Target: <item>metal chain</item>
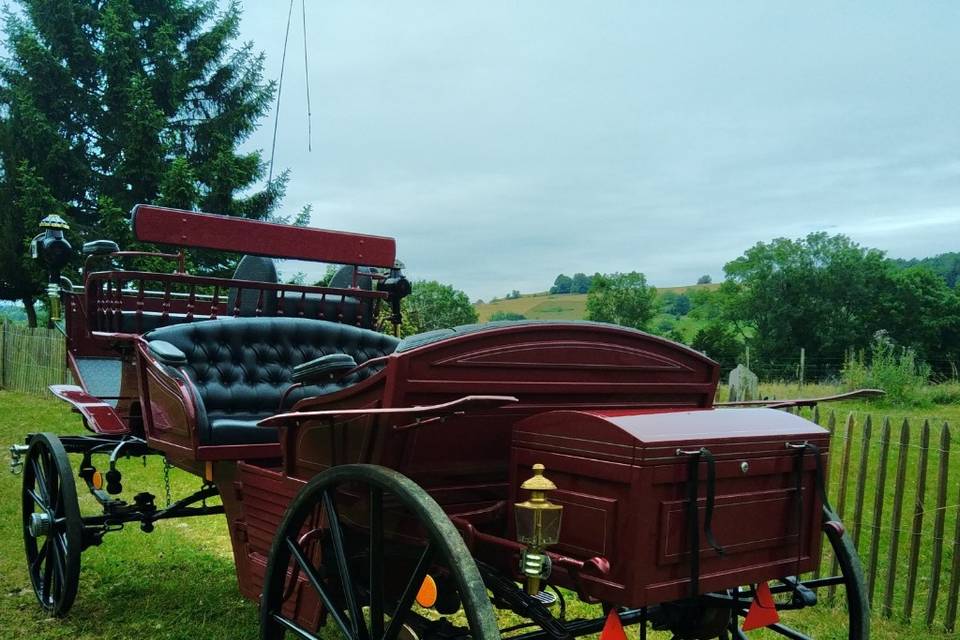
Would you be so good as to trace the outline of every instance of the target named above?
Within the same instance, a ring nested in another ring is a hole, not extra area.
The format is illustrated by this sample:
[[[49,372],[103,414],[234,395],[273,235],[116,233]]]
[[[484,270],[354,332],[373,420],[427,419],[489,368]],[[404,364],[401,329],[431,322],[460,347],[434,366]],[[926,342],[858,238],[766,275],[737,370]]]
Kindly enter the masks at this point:
[[[170,470],[172,466],[169,462],[167,458],[164,458],[163,463],[163,469],[165,492],[166,507],[169,508],[171,501]]]

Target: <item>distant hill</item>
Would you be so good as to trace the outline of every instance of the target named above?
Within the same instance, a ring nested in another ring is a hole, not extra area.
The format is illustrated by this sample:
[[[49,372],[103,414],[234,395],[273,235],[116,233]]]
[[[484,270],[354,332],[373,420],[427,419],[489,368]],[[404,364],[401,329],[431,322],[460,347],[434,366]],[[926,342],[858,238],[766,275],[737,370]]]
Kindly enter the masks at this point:
[[[900,268],[906,268],[914,266],[924,266],[929,268],[941,276],[951,288],[955,288],[960,278],[960,252],[950,252],[931,257],[919,259],[893,259],[890,261]]]
[[[524,295],[513,299],[503,299],[487,303],[474,305],[481,322],[489,320],[490,316],[498,311],[518,313],[529,319],[562,320],[579,320],[586,319],[586,294],[551,294],[544,292]],[[708,289],[713,290],[719,287],[719,284],[708,284],[671,287],[657,287],[659,293],[670,291],[679,294],[692,289]]]

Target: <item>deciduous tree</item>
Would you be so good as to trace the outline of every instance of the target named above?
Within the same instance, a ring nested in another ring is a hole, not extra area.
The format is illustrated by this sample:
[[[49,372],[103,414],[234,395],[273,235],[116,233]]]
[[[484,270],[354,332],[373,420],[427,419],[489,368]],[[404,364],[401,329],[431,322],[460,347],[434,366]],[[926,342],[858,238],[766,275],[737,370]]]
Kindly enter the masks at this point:
[[[573,281],[570,277],[560,273],[556,278],[549,292],[552,294],[569,294],[573,285]]]
[[[465,293],[449,285],[434,281],[419,280],[412,283],[412,293],[401,301],[403,318],[400,329],[401,335],[406,336],[433,330],[477,322],[478,316]]]
[[[648,285],[644,274],[636,272],[595,275],[587,299],[586,307],[588,320],[607,322],[644,330],[656,312],[656,289]]]

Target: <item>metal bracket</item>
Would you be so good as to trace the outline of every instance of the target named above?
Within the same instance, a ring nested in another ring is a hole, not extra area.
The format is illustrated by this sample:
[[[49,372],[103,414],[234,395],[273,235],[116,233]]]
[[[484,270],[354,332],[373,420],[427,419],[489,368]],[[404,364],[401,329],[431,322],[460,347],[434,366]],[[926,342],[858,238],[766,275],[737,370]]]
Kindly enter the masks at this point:
[[[16,444],[9,447],[10,459],[9,467],[10,471],[13,475],[19,475],[23,469],[23,462],[22,457],[26,454],[29,449],[29,445],[20,445]]]

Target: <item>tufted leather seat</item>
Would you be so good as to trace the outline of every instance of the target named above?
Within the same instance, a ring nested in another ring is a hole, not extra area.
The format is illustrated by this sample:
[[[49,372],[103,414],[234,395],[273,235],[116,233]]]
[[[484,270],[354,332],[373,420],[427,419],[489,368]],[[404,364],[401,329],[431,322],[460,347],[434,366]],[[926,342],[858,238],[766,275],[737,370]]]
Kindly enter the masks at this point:
[[[324,355],[343,353],[352,356],[358,364],[393,352],[399,342],[396,338],[354,326],[304,318],[261,317],[257,318],[228,318],[162,327],[143,335],[146,341],[162,340],[180,349],[186,355],[186,364],[181,367],[192,381],[198,413],[197,420],[201,444],[244,444],[274,442],[278,438],[274,429],[255,426],[258,420],[277,413],[281,397],[291,384],[294,367]],[[335,392],[377,373],[384,366],[374,364],[335,382],[302,387],[291,392],[286,402],[289,407],[301,398]]]

